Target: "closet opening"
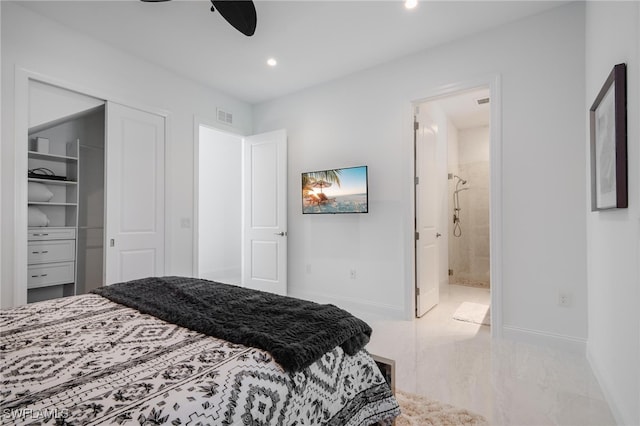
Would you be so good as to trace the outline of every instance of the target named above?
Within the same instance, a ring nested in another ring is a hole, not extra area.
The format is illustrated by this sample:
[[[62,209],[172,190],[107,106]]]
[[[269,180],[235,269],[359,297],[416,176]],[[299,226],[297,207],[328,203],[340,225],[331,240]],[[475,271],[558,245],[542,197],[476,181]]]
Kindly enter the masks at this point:
[[[16,70],[16,127],[15,186],[16,207],[14,245],[15,260],[13,301],[15,305],[84,293],[103,285],[165,274],[165,155],[166,115],[115,102],[74,89],[71,83],[56,83],[44,77]]]
[[[36,81],[29,80],[29,120],[27,158],[27,211],[28,219],[27,242],[28,249],[27,268],[27,303],[43,300],[86,293],[104,284],[105,164],[105,101]]]

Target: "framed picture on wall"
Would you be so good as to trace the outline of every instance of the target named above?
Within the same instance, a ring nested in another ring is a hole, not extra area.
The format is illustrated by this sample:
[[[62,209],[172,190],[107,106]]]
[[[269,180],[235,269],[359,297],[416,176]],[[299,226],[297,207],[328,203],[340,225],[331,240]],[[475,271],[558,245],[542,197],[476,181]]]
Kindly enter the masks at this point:
[[[590,110],[591,180],[591,210],[595,211],[628,207],[627,172],[627,124],[626,101],[626,63],[615,65],[597,96]]]

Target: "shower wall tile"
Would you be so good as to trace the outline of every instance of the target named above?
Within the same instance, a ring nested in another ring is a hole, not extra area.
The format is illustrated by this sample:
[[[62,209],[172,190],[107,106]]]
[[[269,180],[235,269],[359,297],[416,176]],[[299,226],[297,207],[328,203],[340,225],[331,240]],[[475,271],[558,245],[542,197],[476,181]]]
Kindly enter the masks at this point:
[[[490,253],[489,180],[490,173],[488,161],[476,161],[458,164],[457,174],[468,182],[464,185],[460,185],[459,188],[469,188],[459,193],[460,209],[460,224],[462,231],[461,237],[454,237],[453,232],[453,195],[455,188],[455,181],[450,181],[449,188],[450,206],[449,257],[449,268],[453,270],[453,274],[450,278],[451,283],[471,284],[489,287],[490,283]]]

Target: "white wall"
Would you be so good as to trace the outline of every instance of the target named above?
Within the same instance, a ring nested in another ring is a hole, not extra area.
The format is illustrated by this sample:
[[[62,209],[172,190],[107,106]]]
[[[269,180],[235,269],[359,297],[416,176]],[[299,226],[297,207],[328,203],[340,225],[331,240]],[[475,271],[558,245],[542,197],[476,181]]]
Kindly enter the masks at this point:
[[[584,56],[584,4],[572,3],[561,8],[303,91],[254,107],[255,132],[287,127],[289,138],[289,248],[289,287],[293,295],[333,301],[347,307],[380,311],[388,315],[413,313],[412,254],[412,101],[426,98],[442,87],[499,73],[501,77],[502,109],[503,278],[504,324],[513,334],[535,336],[583,345],[586,338],[585,192],[575,188],[584,188],[585,171]],[[299,206],[299,173],[305,171],[351,164],[369,164],[371,214],[345,217],[302,217]],[[573,306],[563,309],[556,304],[559,290],[573,293]],[[348,268],[359,267],[358,280],[349,280]]]
[[[169,126],[166,146],[167,230],[167,253],[166,274],[192,275],[192,227],[181,227],[193,219],[193,167],[194,115],[215,119],[216,106],[234,112],[237,133],[249,134],[252,127],[250,106],[214,90],[199,85],[79,33],[73,31],[11,2],[1,2],[2,103],[2,248],[1,307],[11,306],[13,300],[14,202],[14,144],[26,142],[15,139],[15,68],[23,68],[56,81],[66,82],[95,96],[167,113]]]
[[[200,125],[199,149],[198,216],[198,276],[204,278],[226,283],[240,285],[241,267],[242,169],[242,137],[222,132]]]
[[[587,220],[587,252],[589,305],[587,354],[618,424],[625,425],[640,425],[640,316],[638,306],[640,302],[640,272],[638,268],[640,253],[640,175],[638,168],[640,161],[640,125],[638,119],[640,115],[639,99],[640,91],[640,31],[640,4],[636,2],[586,2],[586,99],[583,108],[585,115],[614,65],[623,62],[627,63],[628,171],[629,208],[610,211],[590,212],[590,199],[585,205]],[[589,183],[589,167],[584,182]],[[585,193],[590,194],[589,185],[585,185]],[[587,135],[584,144],[586,149],[589,140]]]

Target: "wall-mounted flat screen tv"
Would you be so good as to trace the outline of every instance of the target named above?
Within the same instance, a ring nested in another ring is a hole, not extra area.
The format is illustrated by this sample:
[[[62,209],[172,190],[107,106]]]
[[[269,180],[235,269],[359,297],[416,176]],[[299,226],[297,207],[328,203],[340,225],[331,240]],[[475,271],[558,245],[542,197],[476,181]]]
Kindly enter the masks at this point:
[[[302,173],[302,214],[331,214],[354,213],[368,213],[368,166],[353,167],[309,172]]]

